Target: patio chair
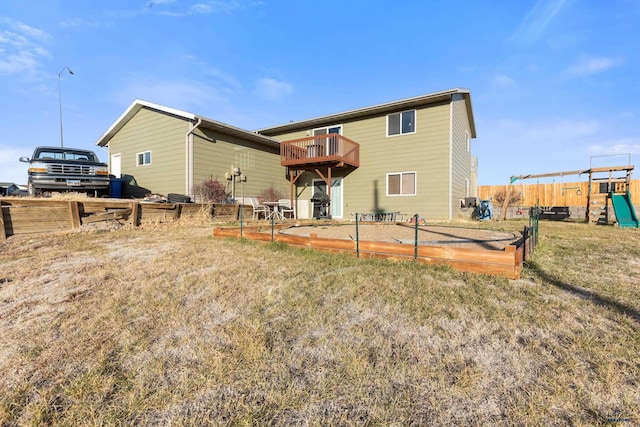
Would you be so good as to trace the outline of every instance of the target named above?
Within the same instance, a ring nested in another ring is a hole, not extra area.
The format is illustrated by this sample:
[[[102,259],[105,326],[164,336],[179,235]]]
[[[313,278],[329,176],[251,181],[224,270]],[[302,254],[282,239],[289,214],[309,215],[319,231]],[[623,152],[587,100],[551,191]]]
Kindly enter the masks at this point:
[[[288,213],[290,219],[296,219],[296,216],[295,207],[291,205],[291,201],[288,199],[279,199],[278,204],[279,211],[283,218],[284,219],[286,219]]]
[[[265,219],[267,218],[270,212],[270,210],[268,206],[262,205],[258,202],[257,198],[249,198],[252,208],[253,208],[252,219],[255,220],[260,218],[260,214],[262,214]]]

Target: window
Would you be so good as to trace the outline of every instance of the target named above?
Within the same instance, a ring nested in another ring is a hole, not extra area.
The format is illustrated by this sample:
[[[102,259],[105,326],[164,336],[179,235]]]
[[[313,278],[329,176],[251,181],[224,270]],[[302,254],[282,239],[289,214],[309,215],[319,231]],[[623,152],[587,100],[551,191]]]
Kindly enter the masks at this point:
[[[400,173],[391,173],[387,174],[387,196],[400,195],[416,195],[416,172],[402,172]]]
[[[342,125],[337,125],[335,126],[325,127],[321,128],[317,128],[313,130],[313,135],[337,134],[342,134]]]
[[[151,164],[151,151],[145,151],[147,152],[138,153],[137,156],[137,166],[147,165]]]
[[[338,125],[320,128],[313,129],[314,140],[314,144],[316,144],[315,150],[315,154],[319,156],[325,155],[334,155],[340,153],[339,140],[334,136],[342,134],[342,125]],[[327,137],[321,137],[325,135]]]
[[[387,117],[387,136],[391,136],[410,133],[415,133],[415,110],[411,110],[398,113],[390,114]]]

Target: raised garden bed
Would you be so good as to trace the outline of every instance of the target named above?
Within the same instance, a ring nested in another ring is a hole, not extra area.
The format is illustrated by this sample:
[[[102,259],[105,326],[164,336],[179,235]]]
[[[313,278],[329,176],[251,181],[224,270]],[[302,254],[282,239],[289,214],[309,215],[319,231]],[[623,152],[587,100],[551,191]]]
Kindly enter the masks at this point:
[[[231,227],[217,227],[213,229],[213,236],[217,238],[229,237],[244,238],[265,242],[280,242],[294,246],[311,248],[317,250],[348,253],[363,258],[384,258],[413,261],[428,264],[445,264],[461,271],[503,276],[514,280],[520,277],[528,243],[521,233],[500,232],[456,227],[428,226],[420,225],[416,231],[413,225],[391,224],[369,224],[356,226],[352,224],[346,225],[317,225],[293,226],[281,224],[273,228],[269,226]]]

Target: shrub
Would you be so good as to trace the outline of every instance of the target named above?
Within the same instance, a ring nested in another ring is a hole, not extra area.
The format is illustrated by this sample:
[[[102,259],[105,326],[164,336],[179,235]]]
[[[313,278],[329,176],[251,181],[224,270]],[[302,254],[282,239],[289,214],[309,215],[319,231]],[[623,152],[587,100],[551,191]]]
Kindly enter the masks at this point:
[[[275,202],[286,197],[282,191],[272,186],[270,186],[259,193],[257,197],[260,203],[267,202]]]
[[[192,191],[198,197],[200,201],[204,202],[223,203],[227,201],[229,196],[224,185],[212,177],[194,185]]]
[[[521,200],[521,193],[520,193],[514,189],[510,189],[508,195],[506,190],[497,191],[494,195],[493,199],[498,206],[503,206],[506,197],[508,197],[508,205],[506,206],[511,206],[515,204]]]

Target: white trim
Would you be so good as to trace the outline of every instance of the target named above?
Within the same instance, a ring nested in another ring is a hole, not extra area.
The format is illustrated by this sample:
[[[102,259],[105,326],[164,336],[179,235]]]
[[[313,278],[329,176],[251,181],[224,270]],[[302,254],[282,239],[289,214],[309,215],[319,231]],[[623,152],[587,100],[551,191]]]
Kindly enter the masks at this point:
[[[101,137],[97,140],[96,145],[101,146],[107,146],[109,141],[119,130],[127,122],[141,109],[145,107],[160,111],[190,120],[195,120],[195,115],[191,113],[142,100],[136,99],[118,118]]]
[[[454,103],[453,101],[449,103],[449,110],[450,115],[449,120],[449,183],[448,206],[449,215],[448,219],[451,220],[453,217],[453,159],[453,120],[454,116],[453,111]]]
[[[331,184],[335,181],[339,181],[340,191],[340,198],[339,202],[340,206],[340,211],[341,215],[334,217],[331,212],[332,206],[335,204],[333,199],[334,195],[332,191],[331,200],[328,213],[334,218],[340,219],[344,218],[344,177],[331,177]],[[322,179],[318,178],[312,178],[312,193],[316,192],[315,185],[317,182],[322,183],[326,185],[326,181]],[[309,218],[313,218],[313,202],[310,205],[310,213]]]
[[[340,130],[338,134],[341,135],[343,135],[343,128],[344,130],[343,124],[337,124],[339,125],[326,126],[314,128],[312,130],[312,136],[315,136],[315,131],[317,130],[326,129],[327,131],[327,135],[329,134],[328,131],[330,129],[335,128],[339,128]]]
[[[386,137],[396,137],[406,135],[415,134],[417,131],[417,109],[408,109],[410,110],[405,110],[397,112],[390,113],[386,115]],[[408,132],[402,133],[402,114],[406,112],[414,112],[414,117],[413,130],[412,132]],[[389,117],[396,114],[400,114],[400,133],[391,135],[389,135]]]
[[[417,183],[418,179],[417,178],[417,171],[403,171],[401,172],[390,172],[386,174],[385,184],[385,188],[386,196],[391,197],[412,197],[418,195]],[[405,174],[414,174],[414,193],[410,194],[402,194],[402,176]],[[390,175],[400,175],[400,194],[389,194],[389,184],[388,180]]]
[[[263,134],[270,135],[284,134],[297,130],[302,130],[307,129],[315,125],[321,125],[325,123],[338,122],[345,122],[352,121],[358,118],[368,116],[381,116],[400,109],[421,108],[437,102],[450,100],[453,94],[460,94],[465,100],[469,117],[472,136],[476,137],[470,93],[469,89],[456,88],[428,94],[404,99],[338,113],[292,122],[270,127],[258,129],[255,131]]]
[[[210,127],[223,132],[275,147],[279,146],[279,141],[268,136],[260,134],[232,126],[221,122],[196,115],[192,113],[137,99],[126,110],[95,143],[97,146],[107,146],[111,138],[133,117],[143,108],[149,109],[193,122],[197,119],[201,120],[206,127]]]
[[[152,164],[152,152],[151,150],[147,150],[145,151],[144,151],[136,153],[136,167],[138,167],[147,166]],[[143,161],[144,159],[144,154],[147,154],[145,153],[149,153],[149,162],[147,163],[139,163],[139,157],[142,153],[143,157]]]
[[[343,177],[332,177],[332,183],[335,181],[339,182],[340,192],[340,198],[339,202],[340,208],[340,215],[334,217],[332,214],[332,218],[343,219],[344,217],[344,182],[345,182]],[[334,194],[332,190],[332,195]]]
[[[189,121],[189,130],[185,137],[185,191],[185,195],[194,196],[193,192],[194,178],[194,133],[198,127],[202,124],[202,119],[198,118],[197,122]]]
[[[117,178],[121,178],[122,172],[122,168],[121,164],[122,158],[121,153],[115,153],[110,155],[109,162],[109,170],[110,174],[116,176],[116,179]],[[119,168],[119,176],[117,176],[114,172],[113,168],[114,158],[118,158]]]

